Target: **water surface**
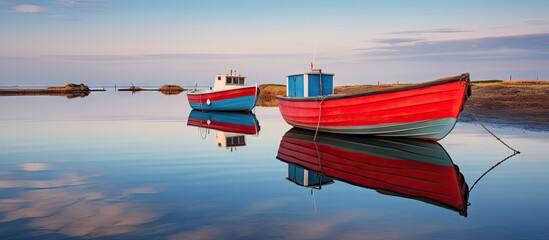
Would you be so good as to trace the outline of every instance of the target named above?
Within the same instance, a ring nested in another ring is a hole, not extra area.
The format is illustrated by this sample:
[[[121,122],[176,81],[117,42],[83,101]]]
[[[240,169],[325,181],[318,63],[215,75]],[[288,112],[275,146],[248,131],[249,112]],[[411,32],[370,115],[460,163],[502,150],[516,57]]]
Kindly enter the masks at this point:
[[[549,235],[544,219],[549,213],[546,204],[549,200],[549,163],[546,152],[549,137],[547,132],[531,132],[519,129],[489,126],[502,139],[521,152],[500,164],[482,178],[468,195],[467,217],[453,209],[434,204],[427,198],[417,198],[369,186],[363,186],[341,176],[323,176],[329,180],[319,189],[311,180],[309,187],[291,180],[294,172],[303,170],[277,157],[283,136],[292,128],[282,120],[277,108],[256,108],[254,115],[261,128],[255,133],[239,134],[187,125],[190,111],[184,95],[165,96],[156,92],[128,93],[109,91],[94,93],[84,98],[68,99],[61,97],[0,97],[0,239],[91,238],[143,239],[254,239],[263,238],[315,239],[548,239]],[[513,153],[475,123],[458,123],[453,132],[439,143],[435,150],[446,153],[457,173],[462,175],[469,189],[480,176],[496,164]],[[358,147],[363,154],[391,156],[394,146],[377,153],[365,147]],[[363,173],[360,177],[380,182],[388,179]],[[234,137],[233,147],[227,147],[228,142],[220,143],[220,139],[229,136]],[[418,144],[411,143],[411,154],[427,154],[416,149]],[[346,144],[331,147],[345,150]]]

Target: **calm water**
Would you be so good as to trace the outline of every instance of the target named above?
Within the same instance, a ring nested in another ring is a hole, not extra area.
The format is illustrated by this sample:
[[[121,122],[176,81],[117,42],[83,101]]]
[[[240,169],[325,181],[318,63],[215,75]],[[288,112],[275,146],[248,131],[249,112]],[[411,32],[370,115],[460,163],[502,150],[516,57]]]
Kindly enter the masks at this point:
[[[549,133],[491,126],[492,130],[521,153],[503,162],[487,174],[477,183],[467,199],[461,199],[467,213],[466,217],[451,207],[435,204],[433,198],[457,193],[450,189],[467,190],[456,184],[462,175],[469,188],[486,171],[513,153],[477,125],[470,123],[459,123],[448,137],[422,151],[422,143],[409,143],[402,154],[413,159],[430,151],[438,158],[451,160],[450,165],[432,170],[438,164],[407,162],[422,171],[432,171],[434,175],[455,172],[442,190],[423,189],[424,195],[418,197],[418,192],[405,185],[424,175],[405,171],[395,174],[403,178],[395,184],[392,178],[374,173],[362,173],[347,169],[343,175],[332,176],[328,174],[328,164],[313,166],[325,172],[321,189],[303,186],[302,176],[305,170],[278,155],[282,140],[291,142],[290,127],[281,119],[277,108],[256,108],[255,115],[260,126],[258,134],[229,134],[216,130],[187,125],[190,111],[185,95],[167,96],[154,92],[134,94],[111,91],[94,93],[85,98],[69,99],[61,97],[0,97],[0,239],[95,238],[142,239],[254,239],[262,238],[308,239],[549,239],[547,220],[549,196],[549,160],[547,156]],[[399,148],[393,143],[378,143],[362,147],[360,141],[342,139],[359,149],[363,155],[391,157]],[[310,151],[330,148],[346,158],[347,143],[339,145],[326,136],[324,146],[320,142]],[[308,184],[314,186],[315,173],[310,171]],[[253,116],[248,115],[243,122],[254,122]],[[210,115],[212,126],[217,121]],[[239,146],[223,147],[231,143]],[[380,159],[382,165],[389,161]]]

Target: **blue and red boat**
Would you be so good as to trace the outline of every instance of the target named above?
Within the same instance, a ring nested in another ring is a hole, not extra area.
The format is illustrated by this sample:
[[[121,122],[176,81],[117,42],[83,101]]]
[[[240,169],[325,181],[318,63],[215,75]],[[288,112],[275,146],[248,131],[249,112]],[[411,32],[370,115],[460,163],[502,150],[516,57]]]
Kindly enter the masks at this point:
[[[349,134],[362,134],[391,137],[401,137],[439,140],[443,138],[452,130],[467,99],[471,93],[470,82],[468,73],[407,86],[377,91],[349,95],[333,94],[332,74],[323,73],[319,69],[308,73],[288,76],[287,81],[287,96],[275,96],[282,116],[286,122],[292,126],[322,132]]]
[[[213,89],[204,89],[206,90],[190,89],[187,93],[187,98],[192,109],[210,111],[251,111],[256,105],[257,99],[258,101],[259,90],[256,85],[254,86],[245,86],[245,77],[240,75],[233,75],[231,70],[231,74],[219,75],[216,76]]]
[[[327,183],[332,183],[336,180],[371,189],[383,194],[419,200],[424,202],[456,211],[461,215],[467,216],[469,188],[457,165],[453,163],[450,157],[442,146],[436,142],[415,139],[397,138],[375,138],[367,136],[324,133],[318,133],[315,139],[315,132],[301,129],[293,128],[283,136],[278,150],[277,159],[288,163],[288,174],[287,179],[301,186],[319,188]]]

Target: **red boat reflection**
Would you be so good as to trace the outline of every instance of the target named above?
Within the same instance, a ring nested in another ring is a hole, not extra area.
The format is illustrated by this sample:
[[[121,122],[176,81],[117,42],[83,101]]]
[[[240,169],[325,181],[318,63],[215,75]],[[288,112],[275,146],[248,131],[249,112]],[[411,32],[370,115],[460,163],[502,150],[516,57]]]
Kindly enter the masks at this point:
[[[314,132],[295,128],[288,131],[282,139],[278,151],[277,158],[289,164],[288,179],[302,186],[320,185],[328,183],[333,179],[376,190],[380,193],[414,199],[456,211],[461,215],[467,216],[467,205],[469,188],[458,168],[441,145],[435,142],[407,139],[381,138],[374,138],[356,135],[347,135],[324,133],[318,133],[314,142]],[[298,171],[299,167],[311,171],[303,175]]]

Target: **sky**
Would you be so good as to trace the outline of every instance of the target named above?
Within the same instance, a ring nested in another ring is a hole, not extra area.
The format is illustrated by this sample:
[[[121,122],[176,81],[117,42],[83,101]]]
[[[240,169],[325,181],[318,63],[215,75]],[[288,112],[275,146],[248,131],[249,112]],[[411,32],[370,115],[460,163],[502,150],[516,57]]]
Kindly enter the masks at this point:
[[[196,1],[172,0],[0,0],[0,86],[29,86],[62,85],[71,82],[92,85],[151,85],[176,84],[184,86],[211,85],[216,74],[229,73],[231,69],[247,77],[249,84],[284,83],[287,75],[309,71],[312,61],[315,67],[335,74],[334,85],[419,82],[469,72],[472,79],[549,79],[549,1],[489,1],[368,1],[350,0],[334,1],[322,0],[232,1],[212,0]]]

